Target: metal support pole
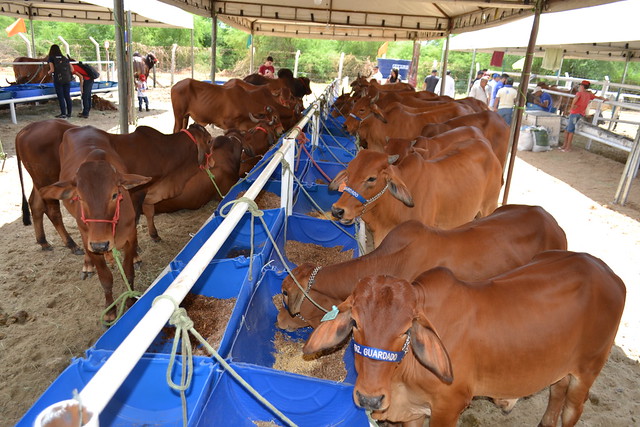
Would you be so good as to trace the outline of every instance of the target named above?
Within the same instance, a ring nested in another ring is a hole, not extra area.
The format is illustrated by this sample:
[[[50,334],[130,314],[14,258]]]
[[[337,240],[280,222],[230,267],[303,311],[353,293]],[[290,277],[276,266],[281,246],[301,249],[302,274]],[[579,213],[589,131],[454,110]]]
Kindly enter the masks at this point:
[[[118,92],[120,133],[128,133],[128,111],[129,107],[128,102],[128,87],[125,45],[125,27],[124,0],[114,0],[114,18],[115,32],[116,52],[117,58],[116,63],[118,64],[117,73],[119,85]]]
[[[445,47],[443,55],[442,64],[442,74],[440,82],[440,91],[439,95],[442,96],[444,95],[445,86],[446,82],[445,77],[446,79],[446,74],[448,61],[449,47],[450,36],[450,32],[447,32],[445,43]]]
[[[640,160],[640,128],[637,132],[632,150],[628,157],[624,167],[622,176],[615,194],[614,203],[624,205],[626,202],[630,188],[631,183],[638,168]]]
[[[476,55],[477,51],[474,47],[473,51],[470,69],[468,82],[467,87],[468,88],[467,93],[469,93],[474,76],[475,78],[474,72]]]
[[[625,83],[629,65],[631,57],[631,52],[627,50],[626,55],[625,67],[622,76],[621,83],[623,84]],[[618,106],[614,105],[611,111],[611,118],[613,120],[618,109]],[[619,87],[615,100],[615,101],[619,101],[619,98],[621,94],[622,88],[623,87]],[[615,122],[611,120],[608,126],[608,130],[612,130],[611,129]]]
[[[109,47],[110,45],[108,40],[107,39],[104,43],[105,51],[106,63],[107,61],[106,68],[107,76],[106,80],[109,81],[111,80],[112,67],[110,61]]]
[[[421,46],[419,41],[414,39],[413,41],[412,60],[410,66],[408,75],[407,80],[410,85],[415,88],[417,87],[417,78],[419,67],[420,52]]]
[[[297,50],[295,55],[294,70],[293,72],[294,78],[297,78],[298,68],[300,53],[301,53],[300,50]]]
[[[343,68],[344,58],[345,54],[342,51],[340,55],[339,66],[338,74],[337,78],[339,84],[335,85],[335,89],[333,95],[335,97],[337,97],[340,90],[341,83],[342,79]]]
[[[58,36],[58,39],[61,41],[65,48],[66,55],[69,56],[70,54],[69,45],[68,43],[62,36]]]
[[[33,58],[31,43],[28,38],[24,33],[18,33],[18,36],[24,40],[27,50],[27,57],[32,58]]]
[[[132,46],[132,14],[130,10],[126,10],[126,17],[126,54],[125,61],[127,73],[126,81],[129,111],[129,124],[136,126],[137,124],[137,112],[135,100],[135,96],[136,91],[135,86],[133,69]]]
[[[29,18],[31,37],[31,42],[33,51],[33,55],[38,56],[35,41],[33,22],[32,16],[33,16],[32,10],[32,6],[30,5],[29,4],[28,9]]]
[[[190,33],[191,43],[191,78],[194,79],[195,77],[195,68],[194,49],[194,29],[192,28]]]
[[[103,72],[102,67],[100,51],[100,46],[98,42],[92,37],[90,35],[89,40],[94,44],[96,52],[96,59],[98,63],[98,70],[101,74]]]
[[[217,65],[217,32],[218,22],[217,13],[214,12],[212,18],[212,47],[211,45],[212,53],[212,60],[210,78],[213,84],[215,80]]]
[[[250,65],[249,74],[253,74],[254,72],[254,37],[253,22],[252,22],[251,26],[250,39],[251,37],[250,50]]]
[[[172,87],[174,83],[175,70],[176,60],[176,53],[177,45],[175,42],[172,46],[171,55],[171,83]]]
[[[510,143],[510,152],[507,176],[505,182],[502,205],[507,204],[508,196],[516,154],[523,111],[526,101],[526,97],[533,58],[533,53],[536,42],[542,8],[543,4],[543,0],[536,0],[534,19],[522,74],[521,83],[518,89],[518,94],[515,113],[511,124]]]

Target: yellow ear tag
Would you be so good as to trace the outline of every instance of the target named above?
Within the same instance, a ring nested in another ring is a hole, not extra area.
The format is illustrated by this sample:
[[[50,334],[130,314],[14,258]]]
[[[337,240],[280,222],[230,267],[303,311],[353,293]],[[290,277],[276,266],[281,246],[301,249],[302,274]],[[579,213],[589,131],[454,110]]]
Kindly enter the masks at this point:
[[[347,186],[345,181],[344,181],[339,185],[338,190],[340,192],[344,192],[344,191]]]

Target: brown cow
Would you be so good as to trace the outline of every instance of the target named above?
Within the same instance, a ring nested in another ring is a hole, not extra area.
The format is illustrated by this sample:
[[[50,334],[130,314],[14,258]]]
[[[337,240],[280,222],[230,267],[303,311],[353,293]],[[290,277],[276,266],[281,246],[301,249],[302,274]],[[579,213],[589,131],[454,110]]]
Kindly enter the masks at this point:
[[[332,205],[332,214],[343,224],[351,224],[360,216],[373,235],[374,247],[379,246],[382,240],[393,227],[409,219],[416,219],[428,225],[446,229],[460,226],[479,216],[486,216],[495,210],[501,186],[501,167],[486,139],[472,139],[451,144],[436,158],[425,160],[417,153],[409,154],[401,163],[395,164],[399,156],[362,149],[348,165],[347,169],[338,173],[329,186],[331,190],[343,189],[345,193]]]
[[[163,200],[155,204],[155,213],[174,212],[183,209],[195,210],[200,208],[210,201],[215,199],[219,200],[237,183],[241,162],[241,156],[243,151],[242,142],[242,132],[235,130],[229,130],[223,135],[217,136],[213,142],[212,153],[213,165],[209,169],[214,178],[215,184],[206,171],[198,171],[189,179],[180,193],[175,197]]]
[[[76,255],[82,255],[83,251],[71,237],[64,226],[59,201],[55,200],[43,200],[38,190],[59,180],[60,168],[59,146],[66,131],[76,126],[63,119],[52,119],[43,121],[31,123],[18,132],[15,141],[15,147],[22,193],[22,200],[23,221],[24,225],[30,225],[29,206],[33,215],[33,223],[37,243],[41,245],[42,250],[53,250],[46,238],[43,222],[45,213],[67,247]],[[21,162],[32,178],[33,186],[28,203],[25,196]]]
[[[292,272],[303,288],[307,289],[311,298],[327,309],[342,302],[348,297],[357,281],[368,275],[386,274],[411,281],[424,271],[439,266],[450,268],[461,280],[477,280],[486,279],[527,263],[538,253],[553,249],[567,250],[567,243],[565,233],[552,216],[540,206],[504,205],[490,215],[450,230],[442,230],[427,226],[415,220],[404,222],[393,229],[375,250],[361,257],[321,268],[308,264],[301,265]],[[290,276],[283,280],[282,287],[283,298],[288,310],[282,309],[278,315],[278,327],[289,330],[307,326],[317,327],[324,312],[308,301]],[[309,281],[311,273],[318,268],[311,285]]]
[[[199,172],[198,165],[204,165],[210,152],[211,134],[200,125],[192,125],[187,132],[165,135],[154,129],[146,126],[140,126],[133,133],[124,135],[114,135],[89,126],[79,135],[86,136],[109,138],[114,148],[126,163],[128,170],[153,178],[152,182],[143,188],[134,190],[137,211],[143,208],[142,199],[146,195],[145,204],[150,236],[155,240],[159,240],[153,221],[153,204],[166,198],[174,197],[190,177]],[[54,200],[42,200],[39,193],[35,190],[54,183],[59,179],[60,165],[58,149],[65,131],[76,127],[63,120],[48,120],[28,125],[17,134],[15,143],[18,160],[22,162],[32,178],[34,188],[29,199],[37,241],[45,250],[52,249],[45,236],[42,219],[45,212],[50,219],[66,245],[76,254],[82,254],[82,250],[73,241],[64,227],[58,202]],[[23,189],[23,222],[28,225],[28,211]]]
[[[503,168],[506,162],[508,148],[510,127],[505,122],[496,112],[487,111],[476,113],[454,118],[438,124],[428,124],[424,126],[420,134],[426,137],[433,137],[455,128],[463,126],[472,126],[481,130],[486,138],[490,141],[494,152],[498,158]]]
[[[75,218],[82,237],[86,260],[82,271],[88,271],[95,267],[105,294],[105,303],[107,307],[113,303],[113,276],[105,260],[105,254],[116,248],[124,253],[123,267],[126,277],[133,290],[134,274],[134,260],[137,248],[137,238],[135,210],[128,190],[148,182],[152,178],[128,173],[125,163],[106,138],[76,137],[76,134],[86,133],[84,128],[74,128],[65,133],[60,148],[60,180],[41,189],[42,197],[62,200],[66,208]],[[104,321],[112,321],[115,317],[115,309],[111,309],[104,317]]]
[[[443,105],[437,109],[419,113],[407,112],[405,108],[397,105],[389,111],[384,111],[375,104],[376,98],[363,97],[356,102],[344,125],[347,131],[353,135],[357,134],[362,144],[377,151],[383,151],[387,137],[406,138],[413,138],[419,136],[424,126],[430,123],[440,123],[456,117],[472,113],[470,108],[462,104],[453,102]]]
[[[141,75],[145,75],[148,79],[150,71],[155,65],[158,61],[156,57],[153,53],[149,53],[144,57],[140,56],[136,51],[133,56],[133,72],[136,79]]]
[[[264,155],[278,140],[278,136],[282,133],[283,127],[279,120],[278,116],[274,115],[270,121],[263,121],[246,132],[243,136],[242,143],[243,149],[239,174],[239,178],[243,178],[248,174]]]
[[[269,78],[256,73],[244,77],[243,81],[256,85],[275,85],[275,87],[280,87],[285,84],[290,90],[293,96],[302,99],[305,95],[309,95],[313,92],[310,87],[310,80],[305,77],[301,77],[295,78],[290,70],[285,68],[285,69],[278,69],[278,78],[276,79]]]
[[[281,92],[271,92],[268,87],[258,86],[252,90],[247,90],[239,84],[228,87],[207,83],[192,79],[184,79],[174,85],[171,89],[171,96],[175,121],[174,129],[176,132],[185,127],[191,117],[197,123],[202,125],[213,124],[223,129],[232,129],[247,130],[255,126],[248,113],[256,116],[269,107],[273,108],[286,128],[289,128],[298,121],[299,115],[292,109],[284,106],[288,103],[288,99],[281,99]]]
[[[15,82],[8,82],[12,85],[16,84],[39,83],[49,83],[53,82],[52,76],[49,73],[49,67],[47,63],[48,57],[40,58],[19,57],[14,59],[14,62],[39,62],[43,64],[14,64],[13,67],[15,78]]]
[[[563,426],[574,426],[580,417],[591,386],[606,362],[613,344],[625,304],[626,288],[621,279],[602,261],[588,254],[549,250],[537,256],[529,264],[483,282],[462,282],[448,269],[440,267],[425,272],[412,283],[389,276],[368,277],[358,282],[351,296],[339,306],[339,313],[335,320],[324,322],[314,331],[303,348],[304,353],[314,353],[341,343],[352,331],[358,377],[353,392],[354,403],[371,412],[374,419],[402,423],[406,426],[422,426],[426,417],[430,414],[430,426],[456,426],[460,415],[476,396],[488,396],[498,403],[533,394],[550,385],[549,402],[539,426],[556,426],[560,417]]]

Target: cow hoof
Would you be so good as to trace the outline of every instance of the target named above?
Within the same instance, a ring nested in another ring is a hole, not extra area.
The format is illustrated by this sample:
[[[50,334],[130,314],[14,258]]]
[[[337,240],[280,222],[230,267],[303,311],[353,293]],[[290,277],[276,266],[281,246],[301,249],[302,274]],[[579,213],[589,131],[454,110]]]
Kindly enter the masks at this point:
[[[159,235],[154,235],[156,236],[150,236],[153,242],[154,241],[156,243],[161,242],[162,240]]]
[[[71,252],[75,255],[84,255],[84,250],[81,248],[76,246],[75,248],[71,248]]]
[[[134,263],[134,270],[139,271],[141,269],[142,261],[138,261]]]
[[[81,280],[85,280],[89,278],[94,275],[94,272],[90,272],[84,271],[81,274]]]
[[[53,251],[54,248],[49,244],[47,243],[45,244],[41,244],[41,249],[44,251]]]

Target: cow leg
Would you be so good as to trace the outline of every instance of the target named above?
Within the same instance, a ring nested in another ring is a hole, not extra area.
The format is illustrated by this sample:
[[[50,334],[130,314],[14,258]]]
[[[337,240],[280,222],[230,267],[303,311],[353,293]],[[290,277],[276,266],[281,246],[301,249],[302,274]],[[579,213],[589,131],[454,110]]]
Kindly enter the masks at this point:
[[[43,216],[46,214],[63,241],[66,247],[70,249],[73,254],[78,255],[84,254],[83,249],[79,247],[69,234],[64,226],[59,200],[43,200],[38,190],[33,189],[30,195],[29,200],[33,218],[33,222],[37,241],[41,246],[43,250],[52,250],[51,246],[46,239],[43,223]]]
[[[587,399],[589,394],[589,390],[599,371],[595,371],[595,375],[578,378],[572,375],[568,376],[570,378],[562,413],[562,427],[572,427],[577,423],[583,411],[584,403]]]
[[[112,291],[113,287],[113,276],[109,268],[106,263],[104,256],[101,254],[97,254],[89,251],[89,256],[96,268],[97,274],[104,292],[105,298],[105,307],[110,306],[113,302],[113,295]],[[116,316],[116,312],[115,308],[112,308],[104,315],[103,320],[106,322],[110,322],[114,320]]]
[[[128,282],[132,291],[134,290],[135,267],[136,259],[139,260],[139,257],[137,253],[137,237],[133,243],[128,242],[124,249],[124,254],[123,269]],[[134,298],[128,298],[126,305],[130,307],[135,303],[136,299]]]
[[[431,412],[429,426],[432,427],[456,427],[460,415],[471,402],[471,397],[458,394],[453,395],[449,394],[435,402],[431,406]]]
[[[548,406],[538,427],[556,427],[558,419],[564,405],[567,391],[569,384],[569,376],[567,376],[550,386]]]
[[[154,204],[150,204],[144,203],[142,209],[147,221],[149,235],[154,242],[160,242],[161,240],[156,229],[154,221],[154,212],[155,214]]]

